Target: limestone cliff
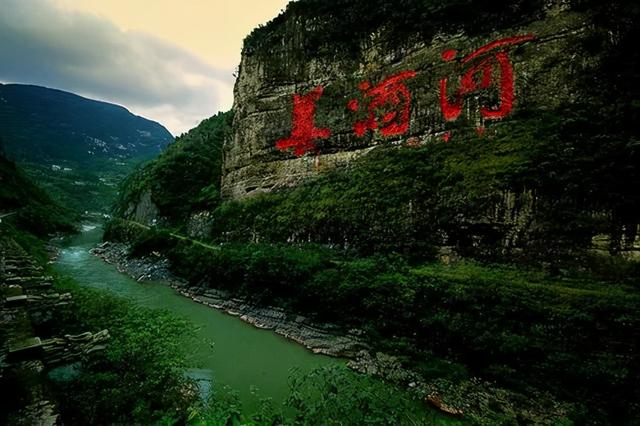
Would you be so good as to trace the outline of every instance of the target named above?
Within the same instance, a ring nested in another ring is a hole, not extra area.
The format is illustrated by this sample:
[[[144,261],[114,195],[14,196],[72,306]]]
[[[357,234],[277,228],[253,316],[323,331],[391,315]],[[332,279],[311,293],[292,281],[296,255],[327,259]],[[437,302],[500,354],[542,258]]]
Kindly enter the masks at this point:
[[[599,63],[600,50],[586,51],[583,40],[603,30],[594,25],[588,12],[577,11],[565,2],[549,2],[532,13],[523,14],[505,23],[499,22],[471,30],[464,25],[454,26],[456,10],[437,12],[441,15],[449,14],[451,26],[436,27],[431,35],[410,34],[400,39],[383,26],[365,35],[353,33],[357,45],[355,51],[345,55],[337,44],[332,54],[309,48],[310,40],[325,29],[321,23],[326,16],[310,16],[302,7],[292,8],[247,39],[235,88],[233,137],[225,143],[221,194],[227,198],[238,198],[254,193],[292,185],[329,167],[343,165],[379,144],[419,144],[440,143],[449,138],[464,138],[468,129],[480,129],[488,138],[500,132],[502,123],[526,114],[553,110],[561,104],[570,104],[581,95],[576,83]],[[440,80],[449,77],[448,99],[454,103],[459,78],[469,67],[461,58],[492,42],[523,35],[531,37],[526,41],[498,49],[507,54],[512,65],[514,94],[513,109],[501,120],[484,119],[481,113],[481,107],[500,109],[498,82],[499,71],[494,70],[493,81],[487,90],[470,91],[463,96],[464,107],[456,120],[445,121],[440,100]],[[353,125],[366,114],[366,100],[358,86],[365,81],[373,86],[407,70],[416,74],[403,82],[410,92],[409,126],[406,131],[384,136],[380,130],[367,130],[363,136],[357,136]],[[290,150],[276,150],[276,142],[289,136],[292,129],[293,96],[307,94],[319,85],[324,89],[316,104],[315,127],[330,129],[330,137],[315,139],[319,150],[297,158]],[[453,49],[460,53],[455,60],[443,61],[443,52]],[[361,100],[358,111],[349,110],[348,105],[351,99]],[[617,38],[612,33],[608,43],[615,43]],[[253,41],[259,36],[265,40],[260,43]]]

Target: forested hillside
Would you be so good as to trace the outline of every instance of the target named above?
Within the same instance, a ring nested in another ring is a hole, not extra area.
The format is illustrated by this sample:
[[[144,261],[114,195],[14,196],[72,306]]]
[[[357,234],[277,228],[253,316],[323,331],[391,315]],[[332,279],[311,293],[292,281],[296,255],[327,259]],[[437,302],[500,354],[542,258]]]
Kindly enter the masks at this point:
[[[229,136],[232,112],[218,114],[201,122],[196,128],[181,136],[156,159],[141,166],[122,183],[115,214],[133,217],[140,222],[150,223],[159,219],[171,224],[182,223],[195,211],[212,210],[220,203],[220,186],[222,155],[222,147],[225,137]],[[142,199],[143,203],[137,204]]]
[[[5,228],[10,227],[30,233],[38,237],[44,237],[57,232],[68,232],[73,230],[73,224],[74,216],[73,212],[58,205],[43,191],[28,180],[16,164],[8,160],[4,155],[0,145],[0,216],[7,216],[2,220],[6,223]]]
[[[121,106],[89,99],[64,91],[29,85],[11,84],[0,84],[0,134],[7,157],[19,163],[29,177],[47,192],[60,204],[80,213],[85,211],[106,213],[114,198],[118,182],[133,170],[133,164],[152,158],[162,151],[173,139],[170,133],[160,124],[135,115]]]

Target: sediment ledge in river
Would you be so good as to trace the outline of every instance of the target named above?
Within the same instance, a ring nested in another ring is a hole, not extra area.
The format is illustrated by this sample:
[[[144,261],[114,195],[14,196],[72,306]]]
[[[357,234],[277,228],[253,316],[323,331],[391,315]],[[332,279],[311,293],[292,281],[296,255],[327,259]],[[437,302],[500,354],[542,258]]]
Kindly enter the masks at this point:
[[[170,273],[168,260],[158,253],[140,258],[128,258],[129,247],[124,243],[104,242],[91,250],[91,253],[116,266],[118,270],[139,281],[165,281],[180,294],[197,302],[225,312],[259,328],[273,331],[308,348],[315,353],[339,357],[353,358],[361,351],[369,348],[359,330],[347,330],[332,324],[314,322],[303,316],[290,313],[278,307],[260,306],[243,299],[234,297],[225,291],[201,287],[191,287],[183,280]]]

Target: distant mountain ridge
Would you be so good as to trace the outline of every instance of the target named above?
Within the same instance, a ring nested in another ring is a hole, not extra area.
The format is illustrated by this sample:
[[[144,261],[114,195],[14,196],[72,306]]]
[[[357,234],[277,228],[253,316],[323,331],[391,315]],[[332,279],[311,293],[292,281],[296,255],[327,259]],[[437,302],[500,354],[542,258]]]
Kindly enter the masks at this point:
[[[5,151],[13,160],[44,163],[63,159],[87,164],[98,158],[128,159],[137,157],[150,158],[156,155],[174,139],[171,133],[159,123],[135,115],[121,106],[82,97],[78,95],[60,90],[31,85],[13,84],[0,84],[0,136],[4,141]]]

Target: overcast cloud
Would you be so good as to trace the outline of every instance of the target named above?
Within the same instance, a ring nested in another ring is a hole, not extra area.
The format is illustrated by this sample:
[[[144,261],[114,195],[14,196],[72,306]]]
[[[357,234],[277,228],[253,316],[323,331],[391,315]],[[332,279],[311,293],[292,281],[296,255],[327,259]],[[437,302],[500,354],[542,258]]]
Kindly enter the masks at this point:
[[[92,14],[58,8],[45,0],[0,0],[0,81],[10,83],[27,83],[61,89],[89,97],[123,105],[134,113],[161,122],[174,136],[187,131],[203,119],[221,110],[229,109],[232,103],[233,69],[220,69],[210,65],[189,51],[149,34],[122,30],[104,18]]]

